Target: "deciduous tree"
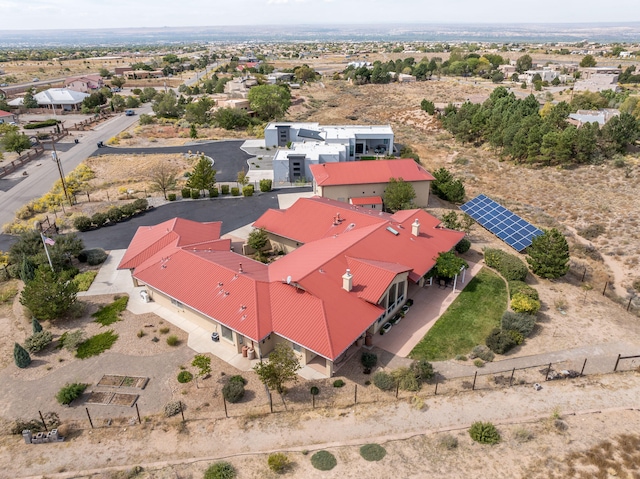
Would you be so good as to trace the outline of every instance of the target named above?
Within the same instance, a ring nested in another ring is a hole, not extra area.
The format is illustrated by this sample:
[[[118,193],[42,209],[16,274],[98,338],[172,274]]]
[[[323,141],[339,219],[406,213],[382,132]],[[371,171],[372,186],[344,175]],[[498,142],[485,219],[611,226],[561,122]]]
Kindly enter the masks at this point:
[[[436,259],[435,271],[437,276],[445,278],[452,278],[459,273],[462,267],[468,267],[468,263],[463,259],[457,256],[453,252],[449,251],[449,252],[440,253]]]
[[[260,85],[254,87],[249,91],[248,98],[252,110],[254,110],[259,118],[266,121],[281,118],[284,116],[291,104],[291,95],[288,87],[284,85]]]
[[[146,174],[154,190],[162,192],[165,199],[167,199],[167,192],[176,188],[178,169],[170,163],[165,161],[160,160],[153,164]]]
[[[413,207],[413,201],[417,195],[411,183],[406,182],[401,178],[390,178],[387,186],[383,194],[383,200],[386,209],[392,212],[405,209],[409,209]]]
[[[277,390],[281,394],[284,390],[284,384],[289,381],[297,381],[296,371],[301,367],[298,359],[294,351],[285,343],[278,343],[269,355],[268,362],[260,362],[253,368],[260,379],[268,388]]]
[[[24,151],[31,147],[31,143],[29,139],[25,134],[19,133],[15,131],[8,131],[2,139],[3,147],[4,145],[5,150],[15,152],[19,155]]]

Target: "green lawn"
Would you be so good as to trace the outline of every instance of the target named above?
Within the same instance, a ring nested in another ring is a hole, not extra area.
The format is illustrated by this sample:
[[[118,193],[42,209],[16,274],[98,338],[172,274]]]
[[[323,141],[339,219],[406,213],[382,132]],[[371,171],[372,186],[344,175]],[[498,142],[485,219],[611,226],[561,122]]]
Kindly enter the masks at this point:
[[[484,344],[485,338],[492,329],[499,326],[501,317],[507,306],[507,290],[503,279],[484,267],[469,283],[447,310],[436,322],[423,339],[415,347],[409,355],[415,359],[425,359],[430,361],[451,359],[460,354],[468,354],[476,344]]]

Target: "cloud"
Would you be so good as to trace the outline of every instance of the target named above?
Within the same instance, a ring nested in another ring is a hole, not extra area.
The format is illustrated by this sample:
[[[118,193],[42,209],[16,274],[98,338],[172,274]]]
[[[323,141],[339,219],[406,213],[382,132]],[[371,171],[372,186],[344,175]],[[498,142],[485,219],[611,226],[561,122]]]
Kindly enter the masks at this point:
[[[267,0],[267,4],[269,5],[280,4],[292,4],[307,3],[308,0]]]

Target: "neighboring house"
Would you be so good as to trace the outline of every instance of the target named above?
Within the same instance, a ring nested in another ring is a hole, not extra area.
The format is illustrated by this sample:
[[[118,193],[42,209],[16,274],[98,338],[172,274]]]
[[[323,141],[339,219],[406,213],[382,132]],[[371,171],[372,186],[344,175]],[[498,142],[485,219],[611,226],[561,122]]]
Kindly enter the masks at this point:
[[[15,114],[10,112],[7,112],[3,110],[0,110],[0,124],[4,123],[8,123],[17,122],[17,118]]]
[[[79,110],[84,99],[89,96],[89,94],[61,88],[52,88],[35,94],[34,97],[40,107],[60,109],[67,110],[65,111]]]
[[[292,73],[280,72],[273,72],[267,76],[267,81],[271,84],[275,84],[281,82],[289,82],[293,80],[293,75]]]
[[[537,75],[541,76],[541,81],[545,81],[550,82],[559,76],[559,72],[554,70],[545,68],[546,69],[533,70],[529,70],[525,71],[522,75],[519,75],[519,81],[524,81],[530,84],[533,82],[533,78]]]
[[[249,90],[254,86],[259,85],[256,79],[250,76],[246,76],[248,77],[235,78],[225,83],[224,88],[224,92],[234,97],[247,98]]]
[[[217,99],[216,102],[216,106],[223,108],[229,108],[242,110],[246,111],[250,111],[250,105],[248,100],[244,99]]]
[[[155,70],[151,71],[145,70],[132,70],[124,72],[124,76],[128,79],[140,79],[157,78],[161,78],[165,76],[162,70]]]
[[[417,196],[414,201],[415,207],[427,207],[429,198],[430,184],[435,178],[412,159],[394,159],[390,160],[364,161],[353,162],[314,164],[309,166],[313,179],[313,192],[318,196],[374,209],[382,210],[382,196],[390,178],[401,178],[412,185]]]
[[[219,239],[221,223],[202,223],[176,218],[154,226],[139,227],[118,268],[131,270],[135,284],[144,284],[152,300],[207,330],[219,332],[220,342],[232,353],[240,353],[246,345],[263,358],[279,343],[286,343],[295,351],[302,365],[309,365],[330,378],[334,371],[334,364],[341,361],[349,347],[363,340],[373,344],[373,336],[390,317],[406,302],[409,288],[423,287],[438,254],[450,250],[464,237],[464,233],[440,228],[440,221],[422,210],[407,210],[393,214],[381,213],[326,199],[314,197],[299,199],[289,210],[269,210],[253,225],[267,229],[272,247],[290,252],[267,266],[230,250],[230,240]]]
[[[363,126],[359,125],[329,126],[322,126],[317,123],[297,123],[271,122],[265,129],[265,146],[270,147],[280,147],[273,156],[274,184],[292,183],[301,180],[305,181],[311,178],[310,164],[316,164],[355,161],[362,156],[371,155],[388,155],[393,153],[394,135],[390,125]]]
[[[398,73],[398,82],[403,83],[409,83],[416,82],[416,77],[412,75],[402,73]]]
[[[568,122],[580,128],[583,124],[597,122],[601,128],[603,126],[612,118],[620,115],[620,111],[616,109],[602,109],[598,110],[579,110],[575,113],[569,114]]]
[[[88,75],[84,76],[65,79],[64,86],[65,88],[79,92],[86,93],[90,93],[103,87],[104,87],[104,81],[100,75]]]
[[[615,74],[591,74],[588,79],[576,81],[573,88],[574,92],[590,91],[591,92],[599,92],[607,90],[612,90],[616,92],[621,91],[617,84],[619,75]]]
[[[117,76],[121,76],[125,74],[126,72],[133,71],[133,68],[129,66],[125,67],[115,67],[114,70],[114,74]]]

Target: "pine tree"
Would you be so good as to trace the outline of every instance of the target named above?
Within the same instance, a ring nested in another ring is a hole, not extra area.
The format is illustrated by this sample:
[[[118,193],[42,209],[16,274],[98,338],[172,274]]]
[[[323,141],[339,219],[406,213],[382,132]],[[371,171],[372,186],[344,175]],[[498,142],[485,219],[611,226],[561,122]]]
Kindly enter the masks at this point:
[[[528,255],[527,260],[533,273],[543,278],[551,279],[558,278],[565,275],[569,269],[569,248],[565,237],[556,228],[549,230],[544,230],[543,234],[533,238],[531,246],[527,250]]]
[[[33,315],[39,318],[46,320],[56,319],[63,316],[76,301],[77,287],[73,281],[67,281],[51,271],[49,267],[43,265],[38,268],[35,273],[34,279],[26,284],[21,294],[20,303],[28,308]]]
[[[15,342],[14,347],[14,360],[17,367],[21,368],[25,368],[29,366],[31,362],[31,358],[28,352],[19,344]]]
[[[32,326],[33,334],[35,334],[42,331],[43,329],[39,321],[34,317],[32,320]]]
[[[203,155],[202,155],[196,164],[187,182],[186,186],[193,189],[200,191],[212,189],[216,181],[215,174],[216,176],[216,171],[213,167],[211,160]]]

